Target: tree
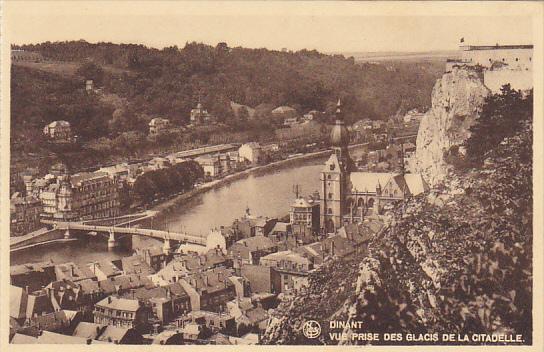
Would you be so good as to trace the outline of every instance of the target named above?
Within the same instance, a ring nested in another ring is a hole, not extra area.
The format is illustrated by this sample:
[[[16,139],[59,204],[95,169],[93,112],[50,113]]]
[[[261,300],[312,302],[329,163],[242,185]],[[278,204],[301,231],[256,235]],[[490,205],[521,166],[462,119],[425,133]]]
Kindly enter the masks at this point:
[[[497,147],[504,138],[511,136],[519,129],[522,122],[532,118],[533,110],[533,95],[532,90],[525,98],[520,91],[513,90],[508,83],[501,88],[501,93],[488,96],[485,101],[480,116],[475,125],[470,128],[471,136],[465,141],[464,145],[467,151],[467,156],[469,160],[477,164],[483,162],[490,151]]]
[[[85,80],[93,80],[93,83],[98,86],[101,86],[103,82],[104,74],[102,67],[92,62],[86,62],[77,69],[76,74],[80,76]]]
[[[138,176],[133,187],[134,187],[134,193],[141,201],[145,203],[149,203],[153,200],[156,195],[158,190],[157,186],[152,179],[147,173],[142,175]]]

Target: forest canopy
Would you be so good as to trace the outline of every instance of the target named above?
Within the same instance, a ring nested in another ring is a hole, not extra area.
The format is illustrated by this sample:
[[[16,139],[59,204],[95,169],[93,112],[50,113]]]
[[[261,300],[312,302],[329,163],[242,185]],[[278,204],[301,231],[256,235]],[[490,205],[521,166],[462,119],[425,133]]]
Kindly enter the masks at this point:
[[[351,121],[363,118],[385,119],[400,110],[427,107],[430,103],[429,92],[443,69],[442,65],[434,65],[427,63],[390,63],[384,64],[356,63],[352,57],[346,58],[340,55],[327,55],[314,51],[282,52],[263,49],[229,48],[226,43],[220,43],[215,47],[196,42],[188,43],[182,48],[175,46],[158,49],[137,45],[102,43],[93,44],[82,41],[71,41],[14,46],[14,48],[38,52],[47,60],[82,63],[74,78],[81,89],[85,79],[91,79],[106,92],[115,94],[128,100],[132,110],[141,113],[164,116],[179,124],[187,123],[190,111],[200,97],[205,107],[223,121],[232,119],[231,101],[253,107],[263,104],[270,104],[274,106],[287,105],[294,107],[301,113],[314,109],[323,111],[340,97],[344,101],[346,118]],[[43,78],[20,70],[14,70],[12,75],[17,84],[14,89],[22,89]],[[71,94],[54,85],[48,88],[48,94]],[[14,108],[16,112],[30,107],[20,105],[15,91]],[[42,109],[51,102],[39,100],[33,106]],[[23,110],[13,118],[29,118]],[[40,118],[46,120],[54,117],[44,112]],[[31,100],[37,92],[29,92]]]

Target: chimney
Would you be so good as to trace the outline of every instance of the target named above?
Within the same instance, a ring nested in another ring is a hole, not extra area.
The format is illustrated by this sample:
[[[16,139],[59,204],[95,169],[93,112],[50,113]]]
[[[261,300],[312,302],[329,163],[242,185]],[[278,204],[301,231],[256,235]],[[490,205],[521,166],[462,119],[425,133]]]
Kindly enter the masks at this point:
[[[335,254],[335,247],[334,240],[331,240],[331,255],[334,256]]]
[[[204,277],[205,281],[205,285],[208,286],[209,286],[209,279],[208,275],[205,274]]]
[[[111,304],[112,302],[112,297],[110,296],[108,296],[108,304]]]
[[[27,284],[25,287],[25,291],[28,295],[29,291],[29,287]]]

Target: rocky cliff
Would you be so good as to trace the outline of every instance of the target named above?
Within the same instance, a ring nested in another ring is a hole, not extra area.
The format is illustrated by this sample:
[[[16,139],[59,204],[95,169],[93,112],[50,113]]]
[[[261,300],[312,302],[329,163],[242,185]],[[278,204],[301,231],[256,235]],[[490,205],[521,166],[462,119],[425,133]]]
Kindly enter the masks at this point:
[[[532,125],[525,122],[514,136],[505,139],[492,150],[482,168],[450,173],[440,188],[407,200],[393,211],[380,235],[372,237],[367,244],[367,252],[343,258],[326,258],[325,263],[309,276],[309,285],[292,297],[284,300],[272,313],[271,323],[262,338],[262,344],[320,344],[329,345],[344,344],[401,345],[422,344],[459,344],[455,342],[442,341],[437,337],[440,332],[475,334],[521,334],[524,339],[516,344],[530,344],[532,327],[532,186]],[[309,319],[321,323],[321,335],[315,339],[304,336],[304,325]],[[385,332],[401,333],[402,341],[385,340]],[[346,321],[346,326],[330,326],[331,321]],[[370,341],[369,332],[379,333],[380,338]],[[485,344],[481,341],[467,341],[467,344]]]
[[[444,74],[442,78],[437,81],[432,92],[432,107],[425,115],[422,120],[418,131],[416,152],[410,163],[410,170],[415,173],[422,173],[429,184],[434,185],[443,180],[447,172],[448,167],[444,160],[444,153],[448,151],[452,145],[460,145],[469,135],[469,127],[473,125],[483,104],[485,98],[490,92],[484,85],[481,77],[477,72],[467,69],[454,68],[452,72]]]

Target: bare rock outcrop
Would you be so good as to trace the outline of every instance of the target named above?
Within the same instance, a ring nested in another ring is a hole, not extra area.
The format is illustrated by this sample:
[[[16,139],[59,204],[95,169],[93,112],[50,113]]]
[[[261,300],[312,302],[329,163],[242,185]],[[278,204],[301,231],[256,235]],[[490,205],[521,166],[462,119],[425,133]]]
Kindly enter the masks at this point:
[[[485,98],[490,92],[484,84],[480,74],[474,70],[467,68],[454,68],[452,72],[444,74],[442,78],[437,81],[432,92],[432,107],[425,115],[422,120],[418,131],[416,152],[410,163],[410,170],[415,173],[422,173],[429,185],[435,185],[444,179],[447,173],[448,167],[444,159],[444,155],[452,146],[462,144],[470,134],[469,129],[477,119]]]

